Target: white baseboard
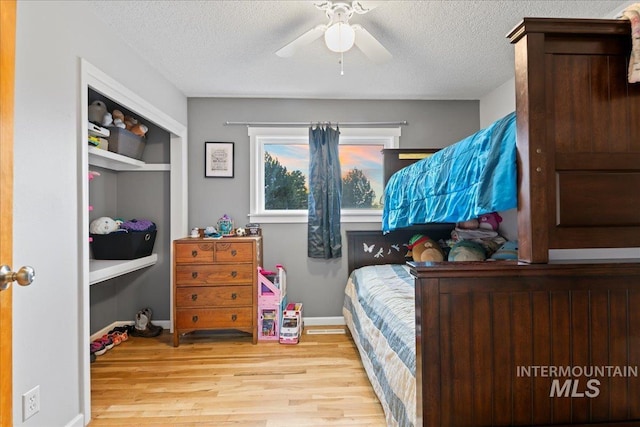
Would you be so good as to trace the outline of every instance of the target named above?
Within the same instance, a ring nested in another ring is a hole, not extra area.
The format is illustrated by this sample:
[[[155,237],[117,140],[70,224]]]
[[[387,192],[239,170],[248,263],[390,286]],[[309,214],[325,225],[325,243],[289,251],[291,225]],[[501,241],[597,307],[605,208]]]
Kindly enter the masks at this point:
[[[337,316],[333,317],[304,317],[303,321],[305,326],[341,326],[346,325],[345,321],[343,316]]]
[[[70,422],[65,425],[65,427],[84,427],[84,417],[82,414],[78,414],[77,416],[73,418]]]
[[[304,326],[342,326],[346,325],[345,321],[343,316],[337,316],[333,317],[304,317]],[[103,336],[116,327],[135,324],[135,321],[117,321],[104,327],[90,336],[90,341],[93,341]],[[165,329],[170,329],[171,325],[170,320],[151,320],[154,325],[162,326]]]

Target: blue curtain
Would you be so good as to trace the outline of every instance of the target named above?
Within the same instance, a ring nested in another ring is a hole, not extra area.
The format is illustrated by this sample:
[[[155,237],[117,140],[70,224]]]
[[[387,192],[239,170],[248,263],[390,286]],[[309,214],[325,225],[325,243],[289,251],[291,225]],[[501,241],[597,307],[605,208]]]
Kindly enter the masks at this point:
[[[310,153],[309,176],[308,221],[308,257],[325,259],[340,258],[342,250],[340,223],[340,211],[342,191],[342,181],[338,150],[339,142],[339,128],[333,129],[329,126],[323,127],[309,128],[309,149]]]

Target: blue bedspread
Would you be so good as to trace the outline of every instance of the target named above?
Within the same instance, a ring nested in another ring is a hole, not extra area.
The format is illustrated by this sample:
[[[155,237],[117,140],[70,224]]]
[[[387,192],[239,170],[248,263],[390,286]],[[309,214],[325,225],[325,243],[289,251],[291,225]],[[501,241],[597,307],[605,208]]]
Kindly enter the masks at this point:
[[[382,226],[384,232],[417,224],[465,221],[491,212],[508,210],[517,207],[516,134],[516,113],[511,113],[488,127],[438,152],[395,173],[385,187]]]

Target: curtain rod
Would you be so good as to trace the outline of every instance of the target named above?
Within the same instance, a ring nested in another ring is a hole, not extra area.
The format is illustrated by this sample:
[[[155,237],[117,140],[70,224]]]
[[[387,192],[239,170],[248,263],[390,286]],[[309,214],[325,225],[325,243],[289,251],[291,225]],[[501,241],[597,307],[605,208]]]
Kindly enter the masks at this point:
[[[333,124],[339,126],[399,126],[409,124],[406,120],[402,121],[378,122],[330,122],[326,121],[316,122],[238,122],[226,121],[223,125],[232,126],[238,125],[251,127],[252,126],[262,126],[269,127],[267,126],[290,127],[303,127],[317,125],[317,124],[324,125],[328,125]]]

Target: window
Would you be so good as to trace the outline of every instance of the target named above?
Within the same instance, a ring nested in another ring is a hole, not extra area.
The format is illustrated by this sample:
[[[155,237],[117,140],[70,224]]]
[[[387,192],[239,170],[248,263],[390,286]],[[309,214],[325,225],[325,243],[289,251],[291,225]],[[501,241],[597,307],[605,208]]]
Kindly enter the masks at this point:
[[[307,217],[309,152],[308,147],[308,128],[264,128],[250,127],[249,132],[251,147],[251,222],[307,222]],[[399,147],[400,128],[340,128],[340,158],[343,181],[342,208],[342,222],[378,222],[381,218],[381,201],[383,189],[383,179],[382,148],[395,148]]]

